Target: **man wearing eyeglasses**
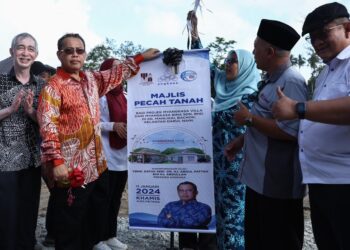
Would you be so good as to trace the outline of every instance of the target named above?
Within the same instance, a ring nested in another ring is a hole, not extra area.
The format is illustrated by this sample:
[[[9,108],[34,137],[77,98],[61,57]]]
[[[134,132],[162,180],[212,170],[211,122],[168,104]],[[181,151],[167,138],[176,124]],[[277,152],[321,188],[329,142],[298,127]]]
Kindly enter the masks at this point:
[[[301,119],[299,134],[300,158],[303,175],[303,182],[308,184],[311,212],[312,225],[316,243],[319,249],[350,249],[349,227],[350,223],[350,152],[349,148],[350,134],[350,31],[349,13],[344,5],[335,2],[320,6],[307,15],[304,23],[302,34],[309,34],[311,43],[317,53],[325,63],[325,67],[316,80],[316,87],[312,101],[304,102],[298,102],[287,97],[282,91],[278,90],[279,100],[274,106],[273,112],[276,119]]]
[[[55,205],[54,225],[55,233],[55,249],[112,249],[100,241],[107,240],[106,225],[108,202],[108,179],[106,161],[101,144],[101,132],[98,125],[100,120],[99,98],[138,72],[140,62],[152,59],[158,55],[158,49],[150,49],[124,61],[115,60],[111,69],[99,72],[85,72],[81,70],[86,58],[85,43],[82,37],[78,34],[69,33],[61,37],[58,41],[58,48],[57,55],[62,65],[57,69],[57,73],[52,77],[41,93],[38,111],[38,119],[40,126],[42,138],[42,161],[52,186],[52,198]],[[80,184],[75,186],[78,180]]]

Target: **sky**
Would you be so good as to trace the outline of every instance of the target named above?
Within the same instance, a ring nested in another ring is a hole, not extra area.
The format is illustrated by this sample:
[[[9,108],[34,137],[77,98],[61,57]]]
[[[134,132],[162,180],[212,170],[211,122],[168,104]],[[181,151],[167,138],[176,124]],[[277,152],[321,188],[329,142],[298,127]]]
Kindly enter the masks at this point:
[[[0,0],[0,6],[5,9],[0,16],[0,60],[4,59],[9,56],[9,48],[13,37],[19,33],[26,32],[31,34],[37,39],[39,46],[39,55],[37,60],[55,67],[60,64],[56,56],[57,46],[57,41],[63,34],[71,32],[78,33],[85,39],[87,52],[95,46],[104,42],[106,38],[114,39],[118,45],[125,41],[131,41],[135,44],[139,44],[145,48],[157,48],[162,51],[170,47],[175,47],[179,49],[186,49],[187,39],[186,22],[187,12],[194,8],[194,0],[58,0]],[[214,41],[217,36],[236,41],[235,48],[245,49],[252,51],[254,41],[261,19],[270,19],[282,21],[290,25],[300,33],[303,22],[307,14],[317,7],[325,3],[334,2],[325,0],[202,0],[202,9],[197,11],[198,21],[198,28],[203,45],[205,46]],[[296,55],[301,54],[306,55],[306,49],[307,43],[302,38],[291,52]],[[350,11],[350,0],[342,0],[337,2],[344,4]],[[305,70],[304,76],[308,74]]]

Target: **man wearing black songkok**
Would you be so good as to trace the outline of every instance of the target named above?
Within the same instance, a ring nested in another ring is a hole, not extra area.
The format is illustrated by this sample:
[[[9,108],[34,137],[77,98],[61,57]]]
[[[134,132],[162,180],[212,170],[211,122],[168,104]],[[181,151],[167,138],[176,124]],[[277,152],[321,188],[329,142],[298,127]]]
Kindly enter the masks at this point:
[[[307,97],[307,90],[305,81],[297,69],[292,66],[290,60],[290,51],[300,38],[297,32],[291,27],[279,21],[263,19],[260,24],[254,44],[254,55],[258,68],[266,72],[266,79],[258,85],[259,92],[255,94],[256,100],[250,112],[244,105],[240,105],[240,109],[234,115],[235,123],[248,126],[246,133],[242,136],[237,138],[226,147],[226,154],[229,159],[233,159],[238,150],[242,148],[245,155],[241,164],[241,182],[247,185],[246,193],[245,220],[245,246],[247,250],[267,249],[272,250],[291,250],[302,249],[304,228],[303,213],[303,199],[305,192],[305,188],[301,181],[302,179],[299,162],[297,138],[299,125],[298,121],[281,122],[276,120],[271,113],[271,107],[278,98],[276,91],[279,87],[299,101],[305,101]]]

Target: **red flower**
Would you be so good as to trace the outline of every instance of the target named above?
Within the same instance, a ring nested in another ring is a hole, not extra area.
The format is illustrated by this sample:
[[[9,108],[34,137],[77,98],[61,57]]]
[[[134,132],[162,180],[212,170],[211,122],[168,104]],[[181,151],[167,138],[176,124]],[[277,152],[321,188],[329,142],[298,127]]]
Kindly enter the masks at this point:
[[[73,171],[70,172],[68,178],[70,182],[70,187],[75,188],[83,186],[85,180],[84,175],[80,167],[76,167],[78,168],[74,168]]]

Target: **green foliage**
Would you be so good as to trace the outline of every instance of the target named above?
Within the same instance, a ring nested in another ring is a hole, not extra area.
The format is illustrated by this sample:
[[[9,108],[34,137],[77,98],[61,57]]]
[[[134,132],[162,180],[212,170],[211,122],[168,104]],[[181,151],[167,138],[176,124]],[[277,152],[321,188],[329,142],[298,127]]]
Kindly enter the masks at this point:
[[[298,66],[299,68],[299,69],[303,66],[304,66],[306,62],[306,58],[304,57],[300,54],[299,53],[298,57],[296,57],[292,54],[291,53],[290,58],[291,62],[293,66]]]
[[[141,45],[136,45],[131,41],[123,41],[125,42],[121,43],[119,47],[113,50],[113,53],[115,57],[119,59],[123,59],[127,57],[127,56],[131,56],[141,52],[145,50]]]
[[[311,69],[312,70],[310,79],[308,81],[309,94],[311,98],[315,88],[315,82],[317,77],[324,67],[324,66],[321,59],[320,58],[316,53],[312,46],[310,46],[306,49],[308,50],[307,55],[308,53],[308,57],[307,61],[308,65]]]
[[[86,61],[84,68],[86,70],[98,70],[103,61],[109,58],[113,57],[119,59],[124,59],[128,56],[131,56],[141,52],[144,50],[141,45],[136,45],[130,41],[125,41],[118,46],[117,45],[115,40],[106,38],[106,39],[103,43],[96,46],[88,53]]]
[[[168,148],[162,152],[162,154],[167,155],[168,155],[178,152],[179,150],[175,148]]]
[[[304,57],[300,54],[299,53],[297,62],[299,69],[303,66],[304,66],[306,62],[306,58]]]
[[[191,147],[193,148],[187,148],[188,151],[193,152],[199,154],[204,154],[204,151],[198,148]]]
[[[212,64],[220,69],[224,69],[224,65],[223,62],[228,52],[234,49],[234,45],[237,41],[231,40],[226,41],[225,38],[220,37],[216,37],[216,38],[215,42],[211,42],[208,46],[212,59]]]

